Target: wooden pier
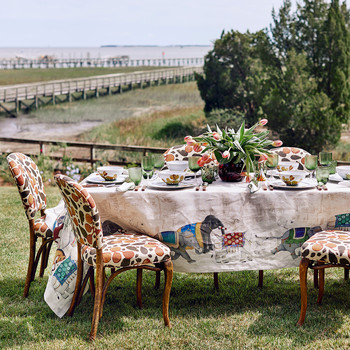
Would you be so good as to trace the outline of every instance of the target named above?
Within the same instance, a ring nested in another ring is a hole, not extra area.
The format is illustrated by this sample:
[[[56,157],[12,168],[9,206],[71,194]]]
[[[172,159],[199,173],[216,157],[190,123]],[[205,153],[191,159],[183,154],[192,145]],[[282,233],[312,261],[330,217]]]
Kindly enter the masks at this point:
[[[127,73],[112,74],[82,78],[45,82],[7,86],[0,86],[0,107],[10,116],[15,117],[23,109],[27,110],[39,107],[50,103],[53,104],[92,97],[98,98],[101,95],[109,95],[137,88],[143,88],[148,86],[172,83],[181,83],[193,80],[195,73],[202,73],[204,68],[195,66],[193,67],[185,67]]]
[[[40,68],[44,69],[47,68],[66,68],[89,67],[111,67],[144,66],[174,67],[187,66],[203,66],[204,62],[204,57],[196,58],[178,58],[156,59],[131,59],[127,56],[120,56],[122,57],[98,58],[71,58],[59,59],[52,57],[47,57],[35,59],[18,58],[6,59],[0,59],[0,69],[17,69]]]

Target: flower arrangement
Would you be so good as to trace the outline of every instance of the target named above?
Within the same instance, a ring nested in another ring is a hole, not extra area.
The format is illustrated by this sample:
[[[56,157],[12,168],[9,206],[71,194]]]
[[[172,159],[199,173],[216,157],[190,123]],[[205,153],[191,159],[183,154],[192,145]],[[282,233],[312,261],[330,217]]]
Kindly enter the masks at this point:
[[[267,148],[271,146],[279,148],[282,144],[281,140],[273,141],[268,138],[269,131],[262,131],[254,134],[255,127],[266,125],[269,120],[263,119],[258,122],[248,129],[245,129],[245,124],[244,120],[236,133],[234,129],[226,128],[222,130],[217,126],[216,131],[212,131],[208,125],[207,128],[209,130],[199,137],[186,136],[185,140],[188,145],[195,147],[200,150],[203,155],[197,163],[202,166],[216,159],[219,164],[224,164],[232,162],[237,163],[244,162],[243,166],[248,174],[256,171],[254,162],[256,156],[260,156],[259,161],[266,161],[269,153]]]

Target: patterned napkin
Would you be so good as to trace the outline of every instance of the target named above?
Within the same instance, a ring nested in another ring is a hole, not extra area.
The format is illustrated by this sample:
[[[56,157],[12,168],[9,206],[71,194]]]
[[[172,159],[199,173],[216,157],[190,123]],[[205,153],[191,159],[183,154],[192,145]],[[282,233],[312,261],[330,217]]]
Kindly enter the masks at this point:
[[[116,186],[116,191],[123,192],[130,190],[135,188],[135,184],[133,182],[127,183],[129,182],[124,182],[123,184],[117,187]]]

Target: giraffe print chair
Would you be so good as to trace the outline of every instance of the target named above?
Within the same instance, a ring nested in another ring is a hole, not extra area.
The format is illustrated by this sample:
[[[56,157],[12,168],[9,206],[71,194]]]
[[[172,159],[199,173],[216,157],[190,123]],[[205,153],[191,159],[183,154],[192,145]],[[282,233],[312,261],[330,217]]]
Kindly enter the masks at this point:
[[[67,176],[63,175],[56,175],[55,179],[63,198],[72,223],[78,249],[78,277],[73,297],[72,304],[76,303],[81,288],[82,260],[96,270],[96,282],[94,306],[90,336],[90,340],[94,340],[96,336],[99,320],[102,316],[102,311],[108,287],[114,278],[122,272],[132,269],[137,269],[137,295],[139,307],[141,305],[141,293],[142,269],[158,271],[164,270],[165,276],[165,286],[163,294],[163,317],[165,325],[171,327],[168,313],[170,293],[173,273],[173,267],[170,255],[170,249],[158,240],[145,235],[137,234],[133,232],[119,233],[104,237],[97,207],[91,195],[80,185]],[[105,281],[105,271],[108,267],[112,270],[109,278]]]
[[[18,188],[27,218],[29,222],[29,231],[30,237],[29,250],[30,252],[27,273],[23,295],[27,298],[31,282],[35,279],[35,273],[41,257],[41,262],[39,276],[42,277],[47,266],[49,254],[53,240],[53,234],[51,230],[45,222],[46,196],[44,190],[44,185],[38,168],[31,158],[21,153],[11,153],[7,158],[10,171]],[[41,244],[37,252],[36,250],[36,241],[41,238]],[[41,218],[35,219],[37,212],[40,212]]]
[[[291,161],[296,162],[300,165],[298,165],[298,170],[306,170],[305,163],[305,157],[306,155],[310,155],[310,153],[300,148],[294,147],[282,147],[278,148],[275,148],[270,150],[271,153],[277,153],[279,156],[279,161]]]
[[[318,285],[319,289],[318,293],[317,304],[321,304],[324,291],[324,283],[325,269],[335,267],[344,268],[345,274],[345,279],[348,279],[350,266],[350,213],[344,213],[333,217],[332,220],[328,222],[326,230],[317,233],[308,239],[301,247],[301,260],[299,268],[301,299],[301,306],[300,317],[297,325],[302,326],[305,320],[307,307],[307,272],[309,268],[319,272],[319,278]]]

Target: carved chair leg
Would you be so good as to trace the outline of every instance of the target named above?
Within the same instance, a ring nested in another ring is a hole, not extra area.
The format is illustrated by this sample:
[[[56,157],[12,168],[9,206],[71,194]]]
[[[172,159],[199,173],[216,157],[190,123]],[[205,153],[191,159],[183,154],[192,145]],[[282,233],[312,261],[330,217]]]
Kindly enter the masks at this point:
[[[322,302],[323,295],[324,291],[325,273],[325,269],[324,268],[319,270],[319,291],[318,295],[317,304],[321,304]]]
[[[349,269],[345,268],[344,269],[344,280],[347,280],[345,281],[349,280]]]
[[[23,295],[25,298],[28,297],[29,290],[31,282],[34,278],[35,273],[34,268],[35,255],[36,247],[36,238],[32,228],[30,227],[30,238],[29,257],[27,273],[24,290]]]
[[[136,288],[137,304],[140,309],[142,308],[142,269],[137,268],[137,279]]]
[[[173,264],[171,260],[169,260],[164,263],[165,281],[165,286],[163,294],[163,302],[162,306],[163,316],[165,326],[171,327],[169,316],[169,306],[170,294],[173,276]]]
[[[218,274],[219,273],[215,272],[213,273],[214,281],[214,286],[215,290],[219,290],[219,287]]]
[[[300,286],[301,298],[301,309],[299,321],[297,323],[298,326],[302,326],[304,322],[306,314],[307,306],[307,274],[309,262],[309,259],[303,258],[302,257],[299,267]]]
[[[100,312],[102,301],[102,295],[104,275],[104,271],[102,257],[102,251],[98,250],[97,249],[96,260],[96,287],[94,305],[90,336],[89,338],[91,341],[95,339],[98,327],[98,325],[100,317]]]
[[[259,270],[259,277],[258,284],[258,288],[262,288],[263,286],[263,276],[264,272],[263,270]]]
[[[160,285],[160,279],[161,273],[160,271],[156,271],[156,275],[155,284],[154,288],[157,289],[159,289]]]
[[[95,289],[94,272],[94,268],[91,267],[88,273],[89,273],[90,290],[90,292],[93,298],[95,297]]]
[[[317,288],[315,289],[319,288],[319,280],[318,278],[319,274],[318,270],[313,270],[314,274],[314,288]]]

